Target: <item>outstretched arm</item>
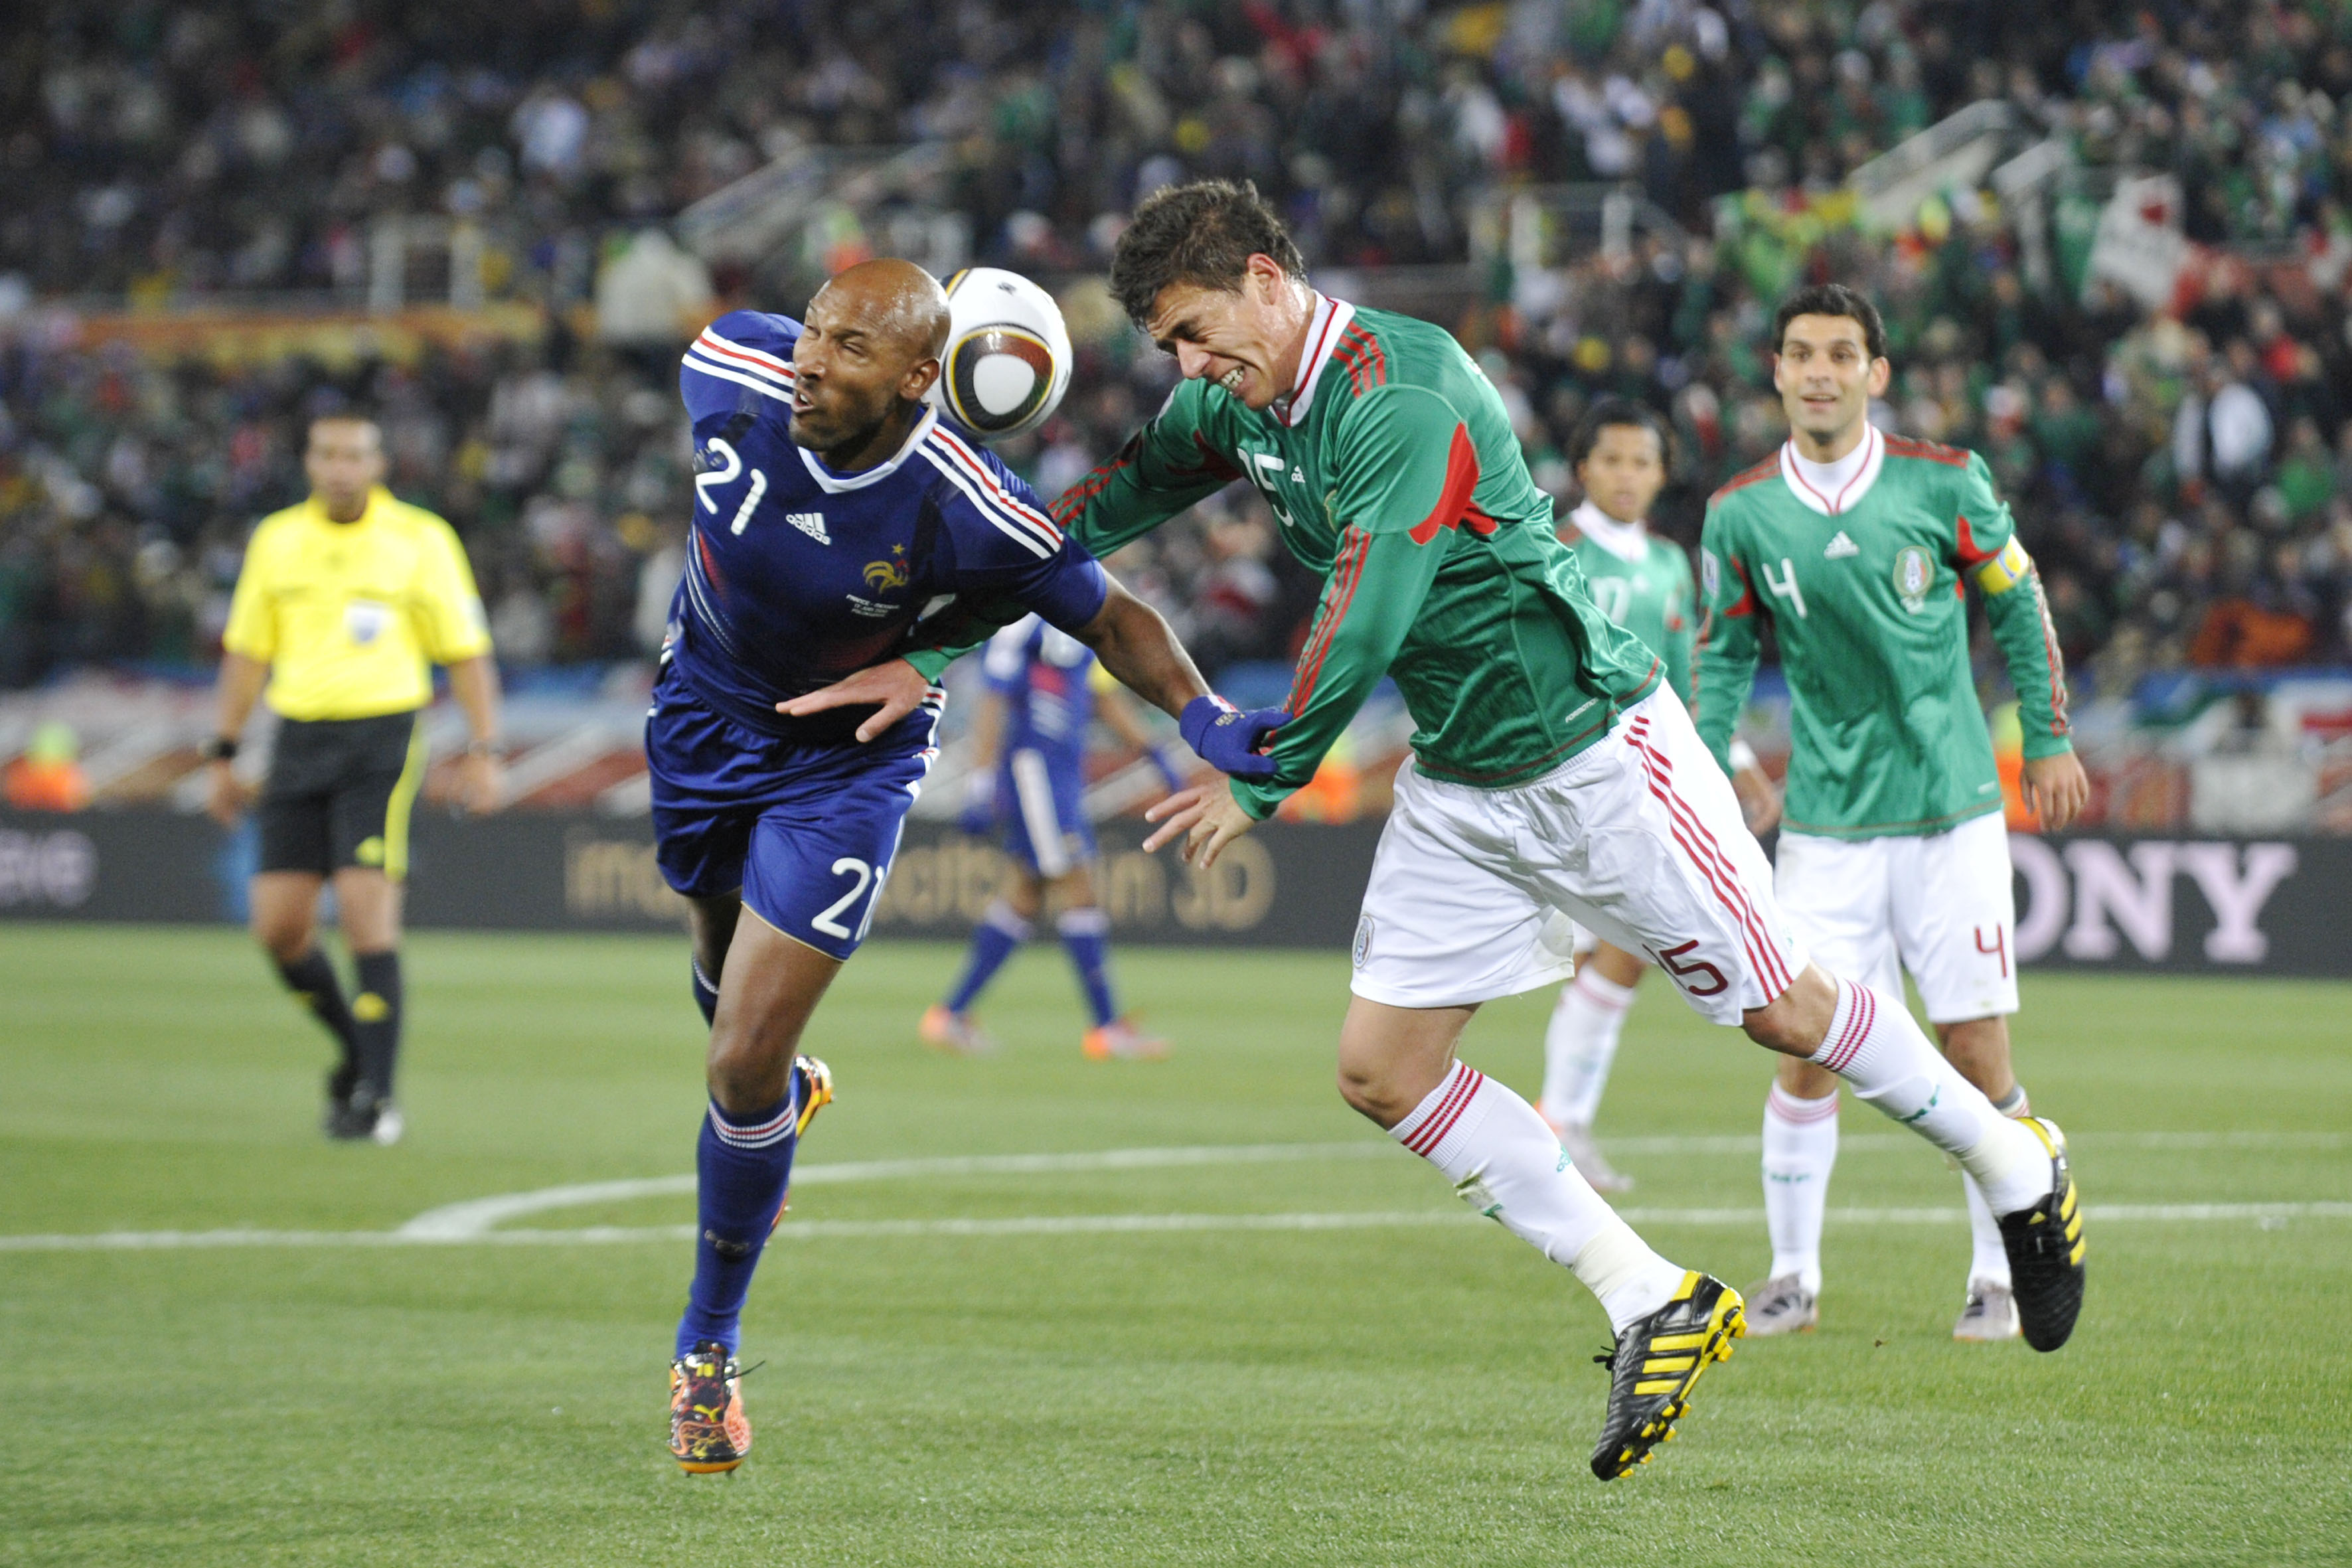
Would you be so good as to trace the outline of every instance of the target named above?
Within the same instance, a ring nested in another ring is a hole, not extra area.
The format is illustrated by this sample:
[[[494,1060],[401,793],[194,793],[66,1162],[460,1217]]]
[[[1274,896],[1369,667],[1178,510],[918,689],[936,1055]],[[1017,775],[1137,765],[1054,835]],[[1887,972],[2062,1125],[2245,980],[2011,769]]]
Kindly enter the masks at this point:
[[[1159,612],[1112,581],[1102,607],[1094,619],[1072,634],[1094,651],[1106,670],[1131,691],[1172,716],[1180,716],[1190,701],[1211,694],[1209,687]]]

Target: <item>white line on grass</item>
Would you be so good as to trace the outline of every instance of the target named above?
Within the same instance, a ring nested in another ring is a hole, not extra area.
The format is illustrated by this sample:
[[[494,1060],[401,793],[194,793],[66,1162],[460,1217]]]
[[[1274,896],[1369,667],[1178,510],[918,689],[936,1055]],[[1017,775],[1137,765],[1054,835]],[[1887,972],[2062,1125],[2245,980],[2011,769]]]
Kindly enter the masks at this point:
[[[1464,1209],[1305,1213],[1057,1215],[878,1220],[790,1220],[775,1233],[777,1241],[897,1237],[1094,1235],[1165,1232],[1315,1231],[1447,1226],[1473,1222],[1481,1217]],[[692,1240],[692,1225],[484,1230],[462,1235],[383,1231],[311,1231],[242,1229],[0,1236],[0,1252],[132,1251],[233,1248],[493,1246],[585,1246]],[[2088,1219],[2105,1223],[2282,1222],[2297,1219],[2352,1219],[2352,1202],[2084,1205]],[[1763,1223],[1761,1208],[1634,1209],[1621,1210],[1627,1222],[1644,1226],[1751,1226]],[[1826,1217],[1837,1225],[1958,1224],[1967,1217],[1959,1207],[1833,1208]]]
[[[1073,1152],[904,1158],[801,1165],[793,1175],[795,1186],[927,1177],[1096,1172],[1235,1163],[1336,1161],[1391,1156],[1391,1143],[1361,1139],[1344,1142],[1151,1147]],[[516,1218],[560,1210],[694,1193],[697,1178],[687,1174],[571,1184],[453,1203],[426,1211],[401,1226],[400,1232],[415,1239],[457,1240],[476,1237]],[[2075,1143],[2169,1149],[2346,1146],[2352,1133],[2237,1132],[2088,1132],[2072,1138]],[[1751,1135],[1689,1135],[1604,1140],[1608,1152],[1626,1156],[1757,1153],[1759,1139]],[[1890,1132],[1851,1135],[1842,1142],[1843,1151],[1912,1148],[1919,1142],[1909,1135]]]

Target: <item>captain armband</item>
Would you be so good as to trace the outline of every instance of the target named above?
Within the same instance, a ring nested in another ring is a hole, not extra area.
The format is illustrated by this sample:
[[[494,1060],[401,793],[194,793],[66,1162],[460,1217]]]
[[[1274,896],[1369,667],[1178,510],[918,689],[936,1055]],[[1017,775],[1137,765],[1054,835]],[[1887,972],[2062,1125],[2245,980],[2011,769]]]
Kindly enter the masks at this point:
[[[2031,558],[2017,540],[2012,536],[1997,554],[1978,565],[1973,573],[1976,583],[1987,595],[1997,595],[2007,592],[2024,581],[2033,569]]]

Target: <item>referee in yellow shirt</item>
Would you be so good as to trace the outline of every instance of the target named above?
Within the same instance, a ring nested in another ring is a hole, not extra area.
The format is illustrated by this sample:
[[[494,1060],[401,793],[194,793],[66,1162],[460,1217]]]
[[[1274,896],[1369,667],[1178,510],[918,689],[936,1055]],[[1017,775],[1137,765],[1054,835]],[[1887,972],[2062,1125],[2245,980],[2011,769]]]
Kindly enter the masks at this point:
[[[477,813],[496,809],[501,788],[496,757],[499,688],[484,613],[461,543],[444,519],[394,499],[384,488],[381,431],[370,418],[339,414],[311,422],[304,460],[311,498],[262,520],[248,543],[224,636],[209,810],[226,826],[240,817],[247,796],[231,766],[247,718],[262,693],[281,721],[259,802],[260,861],[250,889],[251,928],[287,983],[340,1043],[342,1060],[329,1077],[324,1128],[331,1138],[395,1142],[404,1124],[392,1098],[403,1008],[398,945],[410,812],[428,759],[421,711],[432,700],[428,660],[445,665],[472,733],[461,777],[464,805]],[[356,992],[348,1001],[315,936],[319,894],[330,876],[356,973]]]

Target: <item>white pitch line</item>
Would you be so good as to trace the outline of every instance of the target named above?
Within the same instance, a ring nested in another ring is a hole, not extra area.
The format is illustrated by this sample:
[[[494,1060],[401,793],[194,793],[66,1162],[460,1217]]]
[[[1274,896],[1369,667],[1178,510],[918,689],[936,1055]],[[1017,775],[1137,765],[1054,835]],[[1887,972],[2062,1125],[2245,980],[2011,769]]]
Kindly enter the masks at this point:
[[[916,1177],[1070,1173],[1238,1163],[1279,1163],[1391,1157],[1395,1149],[1387,1142],[1359,1141],[1331,1143],[1180,1146],[1053,1153],[924,1157],[807,1164],[795,1168],[792,1178],[794,1187]],[[461,1239],[479,1235],[509,1219],[561,1209],[695,1193],[697,1177],[688,1174],[566,1185],[450,1204],[421,1214],[400,1226],[400,1232],[419,1239]]]
[[[895,1237],[1094,1235],[1179,1232],[1318,1231],[1445,1226],[1475,1222],[1481,1217],[1465,1210],[1310,1212],[1307,1213],[1054,1215],[883,1220],[790,1220],[774,1234],[776,1241]],[[331,1247],[579,1246],[691,1241],[696,1228],[690,1225],[482,1231],[472,1235],[421,1235],[404,1231],[280,1231],[252,1229],[0,1236],[0,1252],[137,1251]],[[2103,1223],[2282,1222],[2298,1219],[2352,1219],[2352,1202],[2084,1205],[2087,1218]],[[1649,1226],[1754,1226],[1765,1219],[1760,1207],[1621,1210],[1627,1222]],[[1959,1207],[1832,1208],[1826,1217],[1836,1225],[1960,1224],[1967,1214]]]
[[[927,1177],[1075,1173],[1226,1164],[1391,1158],[1391,1143],[1360,1139],[1347,1142],[1151,1147],[1055,1153],[926,1157],[812,1163],[795,1169],[795,1186]],[[404,1223],[399,1231],[415,1239],[458,1240],[478,1237],[513,1219],[565,1209],[694,1194],[697,1177],[686,1174],[570,1184],[454,1203],[429,1210]],[[2090,1132],[2073,1136],[2074,1143],[2174,1149],[2262,1147],[2332,1148],[2352,1143],[2352,1133],[2241,1132]],[[1606,1152],[1630,1157],[1757,1153],[1760,1143],[1754,1135],[1680,1135],[1603,1140]],[[1919,1141],[1910,1135],[1888,1132],[1848,1135],[1840,1145],[1847,1152],[1916,1147]]]

